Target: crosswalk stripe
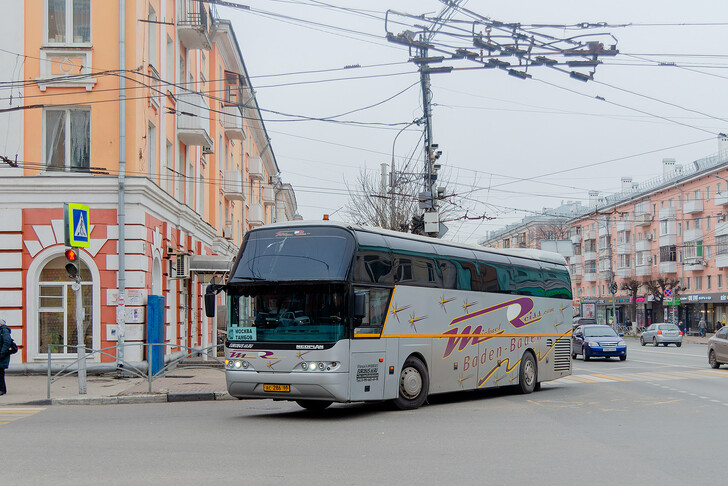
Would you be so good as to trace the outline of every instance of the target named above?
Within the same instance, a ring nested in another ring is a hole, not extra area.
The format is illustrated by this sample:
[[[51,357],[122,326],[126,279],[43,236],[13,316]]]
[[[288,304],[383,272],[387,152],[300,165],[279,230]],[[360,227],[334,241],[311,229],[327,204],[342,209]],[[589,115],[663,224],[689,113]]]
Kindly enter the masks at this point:
[[[0,408],[0,425],[5,425],[15,421],[23,419],[34,415],[46,409],[44,408]]]
[[[593,376],[603,378],[607,380],[614,381],[628,382],[631,381],[630,379],[601,374],[593,374],[590,376]]]

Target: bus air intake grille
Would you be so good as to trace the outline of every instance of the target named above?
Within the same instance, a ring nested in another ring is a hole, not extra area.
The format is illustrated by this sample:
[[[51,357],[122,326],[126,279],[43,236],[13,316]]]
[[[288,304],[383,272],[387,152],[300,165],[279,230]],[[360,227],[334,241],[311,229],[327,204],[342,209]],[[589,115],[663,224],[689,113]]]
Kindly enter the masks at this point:
[[[562,338],[557,340],[554,349],[554,371],[570,371],[571,367],[570,352],[571,354],[571,343],[570,339]]]

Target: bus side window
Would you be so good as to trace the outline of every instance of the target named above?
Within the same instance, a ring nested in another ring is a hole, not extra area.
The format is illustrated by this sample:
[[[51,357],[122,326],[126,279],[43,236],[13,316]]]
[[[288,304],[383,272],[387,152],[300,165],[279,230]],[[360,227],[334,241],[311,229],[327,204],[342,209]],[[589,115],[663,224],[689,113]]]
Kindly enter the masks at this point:
[[[357,301],[363,297],[365,309],[364,315],[361,319],[361,322],[356,324],[355,334],[364,334],[368,337],[372,337],[380,335],[382,331],[386,317],[388,303],[389,303],[390,290],[384,289],[356,289]]]

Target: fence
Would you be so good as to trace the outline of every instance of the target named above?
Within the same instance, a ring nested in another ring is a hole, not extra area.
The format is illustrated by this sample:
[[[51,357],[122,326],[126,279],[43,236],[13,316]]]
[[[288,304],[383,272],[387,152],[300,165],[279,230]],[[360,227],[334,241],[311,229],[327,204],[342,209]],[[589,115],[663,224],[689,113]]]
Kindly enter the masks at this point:
[[[79,366],[81,361],[95,355],[113,358],[117,364],[114,371],[130,374],[139,378],[145,378],[148,382],[148,391],[152,394],[152,382],[156,379],[163,377],[169,373],[180,369],[209,368],[207,366],[192,364],[182,364],[183,360],[191,357],[204,356],[209,360],[220,364],[224,366],[224,362],[217,357],[217,351],[223,344],[210,345],[204,348],[196,348],[170,343],[131,343],[124,346],[139,346],[148,347],[147,352],[146,370],[141,369],[131,363],[124,360],[118,360],[115,354],[111,354],[109,351],[118,349],[116,345],[96,350],[87,348],[84,356],[64,365],[53,375],[52,370],[52,353],[48,352],[47,363],[47,399],[51,399],[51,384],[61,378],[76,374],[85,367]],[[151,357],[153,351],[160,350],[153,347],[165,347],[184,349],[184,353],[171,360],[155,373],[153,369]],[[49,345],[49,349],[56,347],[77,349],[77,345]],[[219,369],[224,372],[224,368]],[[211,353],[212,349],[216,351]]]

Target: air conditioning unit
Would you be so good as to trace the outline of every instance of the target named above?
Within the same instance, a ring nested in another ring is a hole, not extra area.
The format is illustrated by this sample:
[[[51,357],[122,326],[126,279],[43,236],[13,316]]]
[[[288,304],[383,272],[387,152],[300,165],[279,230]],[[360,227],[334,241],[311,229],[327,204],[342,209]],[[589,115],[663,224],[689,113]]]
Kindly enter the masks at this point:
[[[223,236],[225,239],[232,240],[233,238],[233,232],[232,225],[228,225],[223,228]]]
[[[202,153],[206,155],[209,155],[214,154],[214,144],[210,146],[202,146]]]
[[[647,263],[652,263],[652,256],[651,256],[647,258]]]
[[[722,222],[726,220],[726,215],[722,213],[718,213],[720,214],[717,214],[717,220],[718,222]]]
[[[169,260],[170,264],[169,278],[174,279],[185,279],[190,278],[189,261],[190,258],[188,254],[173,254]]]
[[[646,239],[649,241],[651,241],[653,238],[651,233],[649,233],[646,235]]]

